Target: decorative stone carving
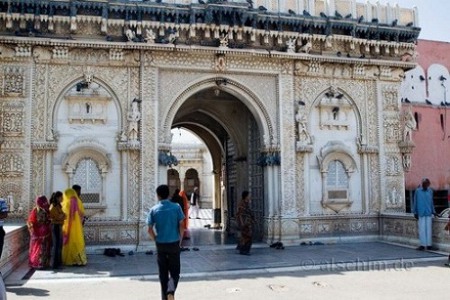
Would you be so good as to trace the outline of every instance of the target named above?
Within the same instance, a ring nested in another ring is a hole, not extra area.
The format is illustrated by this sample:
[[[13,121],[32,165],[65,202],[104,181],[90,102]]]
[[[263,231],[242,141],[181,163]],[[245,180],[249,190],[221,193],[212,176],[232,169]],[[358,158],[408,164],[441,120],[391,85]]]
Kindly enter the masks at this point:
[[[312,138],[309,133],[308,131],[307,124],[308,124],[307,120],[306,113],[303,106],[298,106],[296,116],[295,114],[295,118],[297,125],[297,145],[304,145],[311,144],[312,142]]]
[[[139,122],[141,119],[141,114],[139,110],[139,104],[140,100],[136,99],[135,99],[131,102],[130,106],[130,110],[128,112],[128,118],[127,116],[128,124],[128,140],[131,141],[137,141],[139,137]]]
[[[25,83],[26,81],[25,70],[23,67],[9,66],[5,66],[1,69],[0,78],[0,96],[19,97],[25,96]]]
[[[385,86],[382,91],[383,95],[383,105],[385,110],[392,110],[397,111],[399,110],[398,99],[398,91],[396,86],[394,86],[388,85],[390,86]]]
[[[343,93],[337,91],[335,87],[331,86],[322,99],[319,104],[320,116],[320,125],[321,129],[334,129],[339,130],[341,129],[348,130],[350,125],[349,120],[349,114],[353,113],[353,109],[351,105],[345,98]]]
[[[44,62],[49,61],[52,57],[52,52],[46,47],[36,46],[38,47],[34,47],[33,52],[33,57],[36,62]]]
[[[12,59],[15,55],[15,51],[12,47],[5,45],[7,44],[4,44],[0,45],[0,58],[3,59]]]
[[[407,143],[408,142],[412,142],[412,131],[416,130],[417,128],[417,123],[411,110],[410,106],[409,109],[403,113],[403,125],[404,123],[403,132],[403,137],[402,141]]]
[[[20,155],[11,153],[5,153],[0,155],[0,172],[1,176],[10,177],[15,177],[22,176],[23,174],[24,169],[24,165],[22,157]]]
[[[155,32],[151,29],[147,28],[146,30],[146,34],[144,39],[146,42],[146,43],[150,44],[154,44],[155,42],[156,36]]]
[[[1,123],[2,127],[0,130],[4,137],[10,137],[14,136],[15,137],[22,136],[24,133],[24,104],[21,102],[5,102],[2,106]]]
[[[400,169],[401,165],[400,158],[396,155],[387,155],[386,158],[386,175],[395,176],[399,175],[400,173]]]
[[[15,49],[16,53],[15,56],[20,57],[31,57],[32,51],[32,50],[31,46],[27,45],[20,44],[18,45],[17,45]]]
[[[296,47],[296,39],[292,38],[289,38],[286,43],[287,49],[287,53],[295,53]]]
[[[69,58],[69,48],[67,47],[55,46],[57,47],[53,48],[53,58],[56,59],[65,59]]]
[[[309,54],[310,50],[311,52],[312,46],[312,44],[309,40],[307,43],[303,45],[299,48],[298,52],[303,53]]]
[[[109,59],[113,61],[122,61],[124,58],[123,50],[121,49],[119,49],[111,48],[109,54],[110,52]]]
[[[219,48],[223,49],[227,49],[228,48],[229,40],[229,35],[227,34],[223,35],[219,38],[220,45]]]
[[[136,42],[136,35],[134,31],[131,29],[129,28],[125,30],[125,35],[129,43],[130,42]]]
[[[351,150],[340,141],[330,141],[321,149],[320,153],[317,157],[319,167],[322,177],[322,199],[321,203],[324,208],[328,208],[338,213],[345,208],[349,208],[353,203],[353,199],[350,198],[350,187],[348,183],[352,174],[356,169],[357,164],[351,154]],[[328,180],[329,170],[331,163],[335,163],[336,161],[343,166],[347,178],[346,183],[340,183],[339,187],[332,185],[328,187]]]
[[[107,119],[107,108],[108,104],[111,100],[110,97],[104,96],[99,96],[69,95],[64,98],[68,101],[69,113],[68,117],[69,123],[79,122],[80,123],[90,122],[95,123],[97,122],[106,123]]]
[[[226,62],[226,58],[225,54],[217,54],[215,57],[215,70],[219,72],[223,72],[225,71],[227,67]]]
[[[403,197],[401,192],[402,190],[401,189],[396,182],[391,182],[393,183],[389,183],[386,192],[386,208],[390,209],[393,208],[399,208],[403,207]]]
[[[384,119],[384,129],[385,141],[388,143],[397,143],[400,137],[400,125],[398,120],[390,117],[385,116]]]

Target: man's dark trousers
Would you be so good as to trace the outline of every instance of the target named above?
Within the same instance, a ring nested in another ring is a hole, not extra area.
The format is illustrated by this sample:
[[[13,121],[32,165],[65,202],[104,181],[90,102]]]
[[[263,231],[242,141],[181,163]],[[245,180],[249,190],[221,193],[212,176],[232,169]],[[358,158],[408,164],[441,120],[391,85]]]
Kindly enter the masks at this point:
[[[159,276],[161,287],[162,300],[166,300],[168,293],[174,294],[180,277],[180,248],[179,241],[172,243],[157,243],[157,259],[159,270]],[[173,280],[173,286],[169,286],[169,273],[172,280]]]

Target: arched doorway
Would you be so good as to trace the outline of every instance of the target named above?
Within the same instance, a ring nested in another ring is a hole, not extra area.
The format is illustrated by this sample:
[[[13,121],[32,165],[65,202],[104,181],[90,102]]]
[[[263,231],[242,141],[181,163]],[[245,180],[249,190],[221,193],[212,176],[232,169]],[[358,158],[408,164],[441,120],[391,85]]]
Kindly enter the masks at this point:
[[[263,168],[257,163],[261,154],[263,142],[263,131],[258,120],[249,104],[244,102],[239,96],[214,82],[214,84],[200,89],[186,98],[174,114],[171,128],[184,128],[196,134],[205,144],[211,154],[214,180],[213,202],[214,224],[219,223],[231,233],[235,230],[235,218],[242,191],[249,190],[252,196],[252,208],[258,221],[255,227],[255,239],[262,240],[264,233],[265,202],[264,195],[264,175]],[[191,180],[194,185],[196,180]]]

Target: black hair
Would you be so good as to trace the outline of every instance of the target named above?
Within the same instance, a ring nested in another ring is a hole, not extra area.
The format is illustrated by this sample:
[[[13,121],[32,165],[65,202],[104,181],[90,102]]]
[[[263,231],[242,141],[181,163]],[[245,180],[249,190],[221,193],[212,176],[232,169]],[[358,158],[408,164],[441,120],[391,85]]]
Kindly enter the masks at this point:
[[[242,192],[242,199],[244,199],[249,195],[249,191],[246,190]]]
[[[81,193],[81,186],[77,184],[75,184],[72,186],[72,190],[73,188],[77,193],[79,196]]]
[[[57,199],[60,197],[64,196],[63,195],[61,191],[58,191],[54,192],[51,196],[50,200],[50,204],[55,205],[53,206],[59,205],[60,205],[60,204]]]
[[[158,196],[162,199],[167,199],[169,197],[169,193],[170,194],[168,185],[161,185],[157,187],[156,192]]]

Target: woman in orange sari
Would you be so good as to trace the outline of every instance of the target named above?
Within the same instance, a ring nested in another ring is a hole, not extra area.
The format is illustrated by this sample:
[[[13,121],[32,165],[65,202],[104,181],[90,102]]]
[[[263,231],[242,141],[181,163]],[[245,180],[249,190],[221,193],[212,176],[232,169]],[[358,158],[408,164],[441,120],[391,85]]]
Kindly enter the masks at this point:
[[[85,245],[83,225],[82,223],[84,216],[84,207],[75,190],[71,188],[64,191],[62,205],[62,209],[66,216],[63,226],[63,237],[62,260],[63,265],[70,265],[83,266],[87,264],[87,259],[85,251]]]
[[[190,204],[187,196],[184,190],[181,190],[179,193],[183,200],[183,212],[185,216],[184,221],[183,219],[184,225],[184,234],[183,239],[190,239],[189,234],[188,227],[188,223],[189,217],[188,219],[189,213],[189,208]]]
[[[29,267],[36,269],[44,269],[50,266],[50,262],[52,241],[51,236],[51,225],[49,215],[49,202],[45,196],[41,196],[36,198],[36,205],[30,213],[27,224],[30,234],[29,261]]]

